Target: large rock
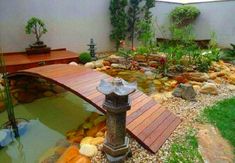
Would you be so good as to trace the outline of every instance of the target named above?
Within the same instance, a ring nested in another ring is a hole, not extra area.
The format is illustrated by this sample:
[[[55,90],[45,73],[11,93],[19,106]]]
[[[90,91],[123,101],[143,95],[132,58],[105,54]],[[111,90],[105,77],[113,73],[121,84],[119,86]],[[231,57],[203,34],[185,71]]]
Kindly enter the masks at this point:
[[[214,83],[210,83],[206,82],[207,83],[203,83],[205,84],[201,87],[200,92],[201,93],[205,94],[218,95],[218,90],[215,84]]]
[[[51,91],[45,91],[43,94],[43,96],[48,97],[50,97],[54,95],[55,94]]]
[[[112,55],[110,56],[106,59],[106,60],[110,62],[111,64],[114,63],[121,63],[125,62],[125,58],[124,58],[120,56]]]
[[[208,74],[204,73],[197,72],[193,72],[191,73],[186,73],[185,76],[190,80],[200,82],[204,82],[208,80],[209,78]]]
[[[105,65],[103,65],[103,60],[96,60],[98,61],[94,61],[96,62],[94,63],[96,68],[101,68]]]
[[[76,66],[78,66],[78,63],[74,62],[70,62],[69,65]]]
[[[111,64],[108,60],[104,60],[103,63],[104,66],[111,66]]]
[[[156,61],[149,61],[149,66],[155,68],[157,68],[159,63]]]
[[[179,83],[184,83],[188,82],[187,78],[183,75],[177,75],[179,76],[175,76],[174,79],[175,80]]]
[[[150,71],[147,71],[144,73],[148,79],[154,79],[155,78],[155,74],[154,73]]]
[[[177,88],[173,91],[172,95],[176,96],[177,97],[183,98],[183,99],[191,101],[195,101],[196,93],[192,85],[190,84],[179,84]]]
[[[78,160],[82,157],[84,157],[80,155],[78,147],[74,145],[73,145],[69,147],[58,160],[56,163],[68,163],[66,162],[72,163],[76,163],[77,161]]]
[[[112,63],[111,66],[112,68],[121,69],[127,69],[127,67],[126,66],[122,64]]]
[[[142,55],[135,55],[133,59],[138,62],[146,62],[147,60],[146,56]]]
[[[235,85],[235,74],[233,74],[229,76],[229,82],[234,85]]]
[[[86,69],[87,68],[94,69],[95,68],[95,64],[93,62],[89,62],[85,64]]]
[[[91,137],[86,137],[82,139],[80,143],[81,144],[86,144],[95,145],[102,144],[104,142],[104,138],[102,137],[95,137],[97,138]]]
[[[96,146],[95,145],[85,144],[81,144],[79,152],[81,152],[79,153],[85,156],[90,157],[91,157],[95,156],[98,152],[98,150]]]
[[[164,54],[151,54],[148,56],[148,60],[151,61],[159,61],[163,58],[166,59],[166,55]]]

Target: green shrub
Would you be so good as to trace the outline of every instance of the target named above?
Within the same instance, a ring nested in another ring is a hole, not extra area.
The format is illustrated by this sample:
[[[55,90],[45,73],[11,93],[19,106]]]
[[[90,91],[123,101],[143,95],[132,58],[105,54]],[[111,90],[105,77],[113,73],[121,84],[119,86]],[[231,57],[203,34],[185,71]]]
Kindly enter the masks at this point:
[[[187,5],[183,5],[185,6],[180,6],[175,8],[170,14],[170,16],[174,24],[181,26],[185,26],[189,24],[193,21],[199,16],[200,12],[196,7]]]
[[[230,44],[232,47],[232,49],[227,49],[223,50],[219,57],[220,59],[230,62],[232,62],[234,65],[235,61],[235,45],[234,44]]]
[[[88,52],[84,52],[82,53],[81,53],[79,57],[79,61],[84,64],[91,61],[92,59],[89,53]]]

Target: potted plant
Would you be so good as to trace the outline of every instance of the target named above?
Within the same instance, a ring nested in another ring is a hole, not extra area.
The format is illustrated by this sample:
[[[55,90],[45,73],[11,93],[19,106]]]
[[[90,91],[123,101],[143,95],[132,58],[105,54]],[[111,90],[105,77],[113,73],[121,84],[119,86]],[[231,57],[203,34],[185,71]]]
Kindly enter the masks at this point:
[[[25,30],[26,34],[34,34],[36,38],[36,42],[29,46],[31,47],[27,48],[26,49],[26,53],[29,54],[35,54],[48,53],[50,52],[50,48],[46,46],[43,42],[43,41],[40,40],[43,34],[44,34],[48,31],[47,30],[45,26],[45,24],[41,19],[34,17],[33,17],[29,19],[25,27]]]
[[[200,10],[197,8],[193,6],[188,5],[184,5],[182,6],[176,7],[172,12],[171,10],[170,16],[174,24],[178,27],[183,27],[188,25],[192,23],[200,14]]]

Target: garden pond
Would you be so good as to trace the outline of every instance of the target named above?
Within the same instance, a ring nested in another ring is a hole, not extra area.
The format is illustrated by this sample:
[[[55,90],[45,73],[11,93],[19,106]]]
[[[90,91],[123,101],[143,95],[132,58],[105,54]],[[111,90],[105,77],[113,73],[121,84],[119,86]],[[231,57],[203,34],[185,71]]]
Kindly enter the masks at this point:
[[[148,95],[150,95],[158,92],[159,93],[172,91],[176,86],[177,85],[177,81],[169,78],[167,77],[162,77],[161,75],[157,76],[156,74],[150,72],[148,73],[150,74],[135,70],[128,70],[112,69],[108,69],[104,72],[114,77],[118,77],[123,79],[129,82],[137,82],[138,89]]]
[[[64,92],[50,97],[46,97],[35,100],[31,103],[23,104],[19,104],[15,106],[15,114],[17,118],[24,118],[30,121],[27,132],[22,136],[13,141],[11,144],[4,148],[0,149],[0,158],[2,163],[27,163],[42,162],[46,158],[45,155],[51,155],[47,152],[53,146],[66,140],[66,133],[70,130],[75,129],[83,124],[88,117],[92,115],[92,112],[98,112],[95,108],[86,102],[75,95],[69,92]],[[0,125],[7,121],[7,114],[5,110],[4,112],[0,113]]]

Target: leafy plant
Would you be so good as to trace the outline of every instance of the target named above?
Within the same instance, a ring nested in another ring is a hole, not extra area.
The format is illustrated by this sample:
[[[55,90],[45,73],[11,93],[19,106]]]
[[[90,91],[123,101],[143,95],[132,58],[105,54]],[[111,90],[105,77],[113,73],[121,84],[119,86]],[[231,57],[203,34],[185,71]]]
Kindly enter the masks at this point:
[[[201,59],[201,58],[197,60],[196,65],[198,67],[196,67],[198,71],[203,72],[208,72],[209,69],[211,64],[211,61],[207,59]]]
[[[148,46],[153,42],[155,42],[155,33],[153,24],[152,19],[153,16],[150,10],[151,8],[155,7],[155,0],[146,0],[145,4],[142,10],[144,11],[144,18],[140,20],[137,24],[137,28],[139,29],[138,34],[138,38],[137,38],[144,46]]]
[[[232,49],[228,49],[224,51],[226,52],[229,56],[231,56],[235,57],[235,44],[230,44],[232,47]]]
[[[176,7],[172,12],[171,10],[170,16],[174,24],[178,26],[178,27],[182,26],[186,26],[196,19],[199,16],[200,12],[196,7],[187,5],[183,5],[183,6]]]
[[[139,46],[136,50],[137,55],[138,54],[147,55],[151,53],[151,51],[149,47],[143,46]]]
[[[226,61],[231,61],[235,63],[235,45],[234,44],[230,44],[232,47],[232,49],[225,49],[222,54],[220,54],[219,58]]]
[[[155,33],[153,29],[154,29],[152,25],[151,23],[150,25],[151,21],[149,24],[149,22],[145,20],[142,20],[138,22],[137,25],[138,30],[139,28],[138,34],[139,32],[138,37],[137,39],[143,44],[141,45],[147,46],[153,43],[155,39]]]
[[[218,46],[216,34],[217,33],[213,32],[211,34],[211,39],[209,43],[208,49],[211,51],[211,55],[209,55],[210,59],[214,61],[218,61],[219,59],[220,51],[221,51],[219,47],[218,49]]]
[[[47,30],[45,26],[45,24],[41,19],[34,17],[32,17],[32,18],[28,20],[26,27],[25,25],[25,30],[26,34],[32,34],[32,33],[34,34],[36,38],[36,43],[34,44],[39,44],[41,43],[40,39],[44,33],[45,34],[47,31]]]
[[[119,54],[117,55],[124,57],[127,61],[129,57],[133,55],[134,52],[130,49],[120,48],[119,49],[117,54]]]
[[[92,60],[91,56],[88,52],[84,52],[80,54],[79,57],[79,61],[84,64],[91,61]]]
[[[116,49],[117,51],[120,46],[120,42],[121,40],[125,40],[126,36],[127,24],[127,15],[125,11],[125,9],[128,3],[127,0],[111,0],[109,9],[111,14],[110,21],[111,19],[111,24],[113,28],[110,35],[111,40],[115,41]]]

